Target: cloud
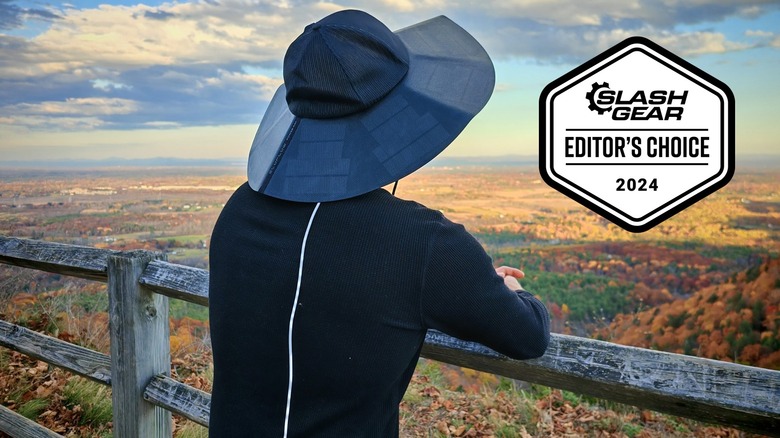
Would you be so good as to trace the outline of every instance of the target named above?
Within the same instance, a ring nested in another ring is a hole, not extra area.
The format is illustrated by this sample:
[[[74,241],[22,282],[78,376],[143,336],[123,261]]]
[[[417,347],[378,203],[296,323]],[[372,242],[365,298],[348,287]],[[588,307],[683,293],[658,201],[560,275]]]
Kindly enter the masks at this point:
[[[754,37],[763,38],[772,37],[774,33],[770,32],[761,30],[750,30],[750,29],[745,31],[745,35],[749,37]]]
[[[766,31],[762,30],[748,30],[744,32],[747,37],[755,39],[757,41],[756,45],[776,48],[780,48],[780,35],[773,32]]]
[[[661,39],[669,45],[669,49],[683,56],[693,56],[749,49],[758,45],[728,39],[725,35],[712,29],[680,31],[702,24],[717,24],[729,18],[753,18],[778,9],[778,2],[771,0],[750,0],[738,2],[731,0],[594,0],[583,2],[564,0],[448,0],[444,6],[436,2],[415,2],[414,8],[409,8],[404,0],[383,1],[379,2],[360,0],[354,6],[363,7],[390,23],[402,26],[443,12],[475,35],[494,58],[518,57],[531,58],[543,63],[580,63],[629,36],[638,35]]]
[[[80,115],[93,116],[123,114],[128,114],[137,110],[137,105],[132,101],[127,99],[111,98],[70,98],[63,101],[50,101],[33,104],[27,103],[23,103],[7,106],[0,109],[4,113],[8,114],[31,115]]]
[[[721,53],[732,51],[744,50],[756,46],[748,44],[728,41],[723,34],[714,32],[695,32],[679,34],[674,34],[667,32],[663,32],[653,37],[654,41],[667,48],[683,56],[689,57],[706,54]]]
[[[422,11],[426,11],[431,9],[444,7],[447,3],[443,0],[381,0],[378,2],[381,6],[393,11],[405,12]],[[371,5],[370,4],[364,4],[360,6],[366,7]]]
[[[0,0],[0,30],[7,30],[21,27],[26,20],[41,20],[48,21],[61,18],[60,16],[46,9],[34,8],[23,8],[13,4],[13,0]]]
[[[512,84],[500,82],[495,84],[494,92],[499,93],[508,91],[512,91],[515,87]]]
[[[614,23],[623,26],[639,23],[661,28],[671,28],[677,25],[717,22],[731,16],[757,16],[765,13],[768,8],[777,8],[776,2],[772,0],[750,0],[737,2],[729,0],[595,0],[578,2],[567,0],[483,0],[479,1],[458,0],[451,2],[447,2],[447,6],[466,11],[473,14],[504,18],[531,20],[538,23],[553,26],[610,25]]]
[[[530,25],[519,27],[508,26],[496,28],[481,40],[490,54],[497,58],[513,56],[531,58],[543,63],[559,63],[578,64],[598,54],[631,36],[645,36],[671,51],[683,57],[693,57],[706,54],[714,54],[749,49],[758,45],[730,41],[721,33],[707,31],[685,32],[674,32],[647,26],[630,29],[619,28],[607,29],[600,27],[581,27],[542,29],[538,25]]]
[[[539,56],[547,61],[580,57],[581,45],[597,32],[607,38],[615,32],[657,34],[667,31],[677,35],[674,25],[718,21],[731,16],[760,13],[768,8],[767,1],[735,2],[728,0],[679,1],[675,0],[595,0],[588,2],[572,2],[568,0],[426,0],[422,1],[396,0],[371,1],[359,0],[341,5],[318,1],[288,2],[224,0],[217,2],[165,3],[156,7],[143,5],[127,6],[102,5],[93,9],[65,9],[46,32],[27,42],[23,60],[0,66],[0,76],[21,71],[31,73],[29,68],[19,69],[18,63],[33,64],[41,73],[67,73],[77,68],[98,67],[119,70],[157,65],[241,63],[254,64],[281,60],[288,44],[297,36],[305,25],[332,11],[346,7],[364,8],[395,28],[406,26],[440,13],[446,13],[475,34],[494,56]],[[0,47],[0,55],[9,60],[11,54]]]
[[[520,57],[544,63],[580,63],[631,35],[643,35],[684,57],[749,49],[758,45],[780,47],[780,37],[754,31],[745,32],[746,42],[732,41],[716,30],[680,31],[682,24],[715,23],[731,17],[756,17],[778,6],[775,1],[759,0],[736,2],[729,0],[597,0],[576,3],[568,0],[356,0],[342,3],[308,0],[229,0],[162,3],[158,5],[104,5],[81,9],[65,4],[58,10],[20,8],[8,0],[0,0],[0,29],[19,28],[27,20],[50,20],[49,28],[31,38],[0,34],[0,124],[16,123],[35,129],[73,129],[94,126],[120,128],[194,126],[258,122],[272,93],[281,82],[281,61],[288,45],[306,25],[331,12],[345,8],[365,9],[396,29],[445,13],[474,34],[494,58]]]
[[[177,16],[173,13],[160,10],[152,11],[154,10],[148,10],[143,12],[144,17],[146,18],[163,21]]]
[[[68,98],[61,101],[47,101],[36,103],[19,103],[0,107],[0,123],[35,130],[80,130],[100,128],[112,124],[108,121],[108,117],[123,116],[138,111],[139,105],[133,100],[113,98]]]
[[[280,26],[286,19],[273,6],[259,7],[249,13],[235,3],[230,7],[204,3],[163,5],[155,9],[143,5],[131,6],[102,5],[96,9],[66,10],[62,18],[45,32],[31,39],[0,35],[0,108],[3,118],[0,123],[15,123],[30,127],[78,127],[99,125],[130,129],[141,126],[167,127],[249,122],[258,123],[267,102],[281,82],[281,75],[244,73],[244,66],[278,66],[288,43],[303,25]],[[100,113],[82,121],[65,119],[51,102],[59,102],[69,108],[78,108],[73,103],[105,98],[123,99],[134,102],[134,111]],[[279,39],[268,39],[278,28],[289,28],[289,34]],[[59,118],[48,125],[40,120],[45,117]],[[26,106],[14,105],[21,100]],[[312,16],[322,15],[312,10]]]
[[[94,88],[104,91],[118,90],[125,89],[132,89],[132,86],[106,79],[95,79],[90,81]]]
[[[16,127],[22,127],[34,131],[86,131],[100,128],[106,125],[105,121],[98,117],[59,117],[37,116],[24,116],[20,115],[7,117],[0,115],[0,125],[4,124]]]
[[[127,115],[138,111],[138,104],[132,100],[115,98],[69,98],[62,101],[48,101],[37,103],[21,103],[0,107],[0,123],[35,129],[53,130],[60,129],[70,130],[77,129],[92,129],[108,125],[107,116]]]
[[[131,116],[121,118],[125,126],[130,127],[137,123],[147,126],[164,126],[171,123],[195,126],[237,123],[258,123],[267,103],[282,81],[281,78],[272,78],[260,75],[245,74],[238,65],[213,65],[208,64],[188,66],[155,66],[146,68],[129,70],[118,75],[117,81],[124,84],[132,84],[132,89],[112,90],[110,94],[116,94],[131,98],[140,103],[140,110]]]

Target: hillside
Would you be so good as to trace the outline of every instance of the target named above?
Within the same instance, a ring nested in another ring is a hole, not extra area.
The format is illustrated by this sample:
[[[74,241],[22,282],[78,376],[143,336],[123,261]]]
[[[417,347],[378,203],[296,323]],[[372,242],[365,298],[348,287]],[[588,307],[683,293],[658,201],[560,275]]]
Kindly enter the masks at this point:
[[[778,334],[777,260],[780,223],[780,182],[775,168],[740,169],[728,185],[645,234],[628,233],[544,185],[535,167],[453,167],[429,168],[403,179],[396,194],[441,211],[473,233],[497,263],[521,267],[527,275],[522,284],[542,298],[550,310],[555,332],[606,338],[620,342],[777,368]],[[0,179],[0,235],[124,250],[145,249],[165,252],[170,262],[206,269],[211,228],[233,189],[246,179],[242,170],[233,168],[121,168],[82,170],[4,170]],[[752,435],[543,387],[526,385],[496,376],[422,360],[401,406],[401,437],[471,436],[482,437],[570,436],[689,437],[746,437]],[[0,265],[0,318],[107,354],[108,346],[105,285],[56,274]],[[0,403],[70,437],[110,437],[111,419],[108,389],[0,347]],[[212,374],[206,308],[171,299],[172,375],[194,386],[208,391]],[[178,418],[176,438],[206,437],[206,429]]]
[[[611,324],[598,332],[597,337],[617,343],[699,356],[708,358],[747,364],[780,370],[780,259],[775,258],[735,275],[726,283],[700,289],[687,298],[677,300],[634,313],[617,315]]]

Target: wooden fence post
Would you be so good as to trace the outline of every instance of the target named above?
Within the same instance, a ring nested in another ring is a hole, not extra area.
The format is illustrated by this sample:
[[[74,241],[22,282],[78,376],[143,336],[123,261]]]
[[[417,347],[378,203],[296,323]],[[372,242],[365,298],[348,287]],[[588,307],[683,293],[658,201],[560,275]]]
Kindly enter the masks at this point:
[[[113,437],[118,438],[170,438],[172,434],[172,419],[169,411],[153,405],[143,399],[144,389],[151,379],[158,374],[170,375],[169,313],[168,298],[150,291],[138,282],[147,264],[153,260],[165,260],[163,254],[140,251],[135,251],[109,257],[107,262],[111,351],[111,376],[113,411]]]

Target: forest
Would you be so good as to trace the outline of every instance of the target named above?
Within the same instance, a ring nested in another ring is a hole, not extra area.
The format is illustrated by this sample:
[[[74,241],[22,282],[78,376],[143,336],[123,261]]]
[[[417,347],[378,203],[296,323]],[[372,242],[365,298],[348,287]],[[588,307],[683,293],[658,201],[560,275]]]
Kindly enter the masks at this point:
[[[527,274],[522,284],[546,303],[556,332],[780,370],[780,181],[772,169],[740,169],[730,184],[644,234],[629,233],[546,186],[534,167],[428,167],[401,181],[396,195],[441,211],[450,219],[464,224],[498,265],[518,266]],[[164,252],[169,261],[207,269],[211,228],[232,191],[245,181],[242,168],[193,168],[97,169],[86,171],[50,171],[0,170],[0,235],[123,250],[144,249]],[[554,432],[618,436],[730,436],[734,432],[607,404],[565,392],[527,386],[490,375],[422,361],[402,407],[403,436],[526,436],[547,436]],[[101,351],[108,351],[105,285],[0,264],[0,318]],[[110,431],[110,408],[98,403],[106,394],[60,372],[0,348],[0,402],[47,425],[78,436],[106,436]],[[207,309],[175,300],[171,302],[171,343],[174,375],[191,385],[209,390],[211,369]],[[204,436],[199,427],[178,419],[177,436]],[[491,413],[492,405],[511,397],[513,409]],[[474,413],[470,424],[463,417],[449,418],[458,406]],[[528,417],[522,431],[512,418]]]

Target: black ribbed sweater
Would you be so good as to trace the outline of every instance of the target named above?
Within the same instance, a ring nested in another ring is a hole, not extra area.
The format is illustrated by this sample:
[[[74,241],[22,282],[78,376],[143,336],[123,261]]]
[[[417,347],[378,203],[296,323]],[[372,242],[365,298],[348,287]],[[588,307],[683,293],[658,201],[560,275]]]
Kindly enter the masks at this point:
[[[549,338],[548,313],[542,304],[527,292],[510,291],[496,273],[488,255],[465,229],[417,203],[399,200],[381,189],[351,199],[320,204],[313,218],[306,242],[299,289],[298,282],[302,243],[316,204],[283,201],[253,192],[246,183],[237,190],[226,205],[212,233],[210,255],[210,323],[215,366],[210,425],[210,437],[282,437],[288,420],[288,437],[393,437],[398,435],[398,407],[414,369],[427,328],[432,328],[466,340],[474,340],[516,359],[539,357],[545,351]],[[297,289],[299,293],[292,328],[292,381],[290,385],[288,340],[292,308]]]

